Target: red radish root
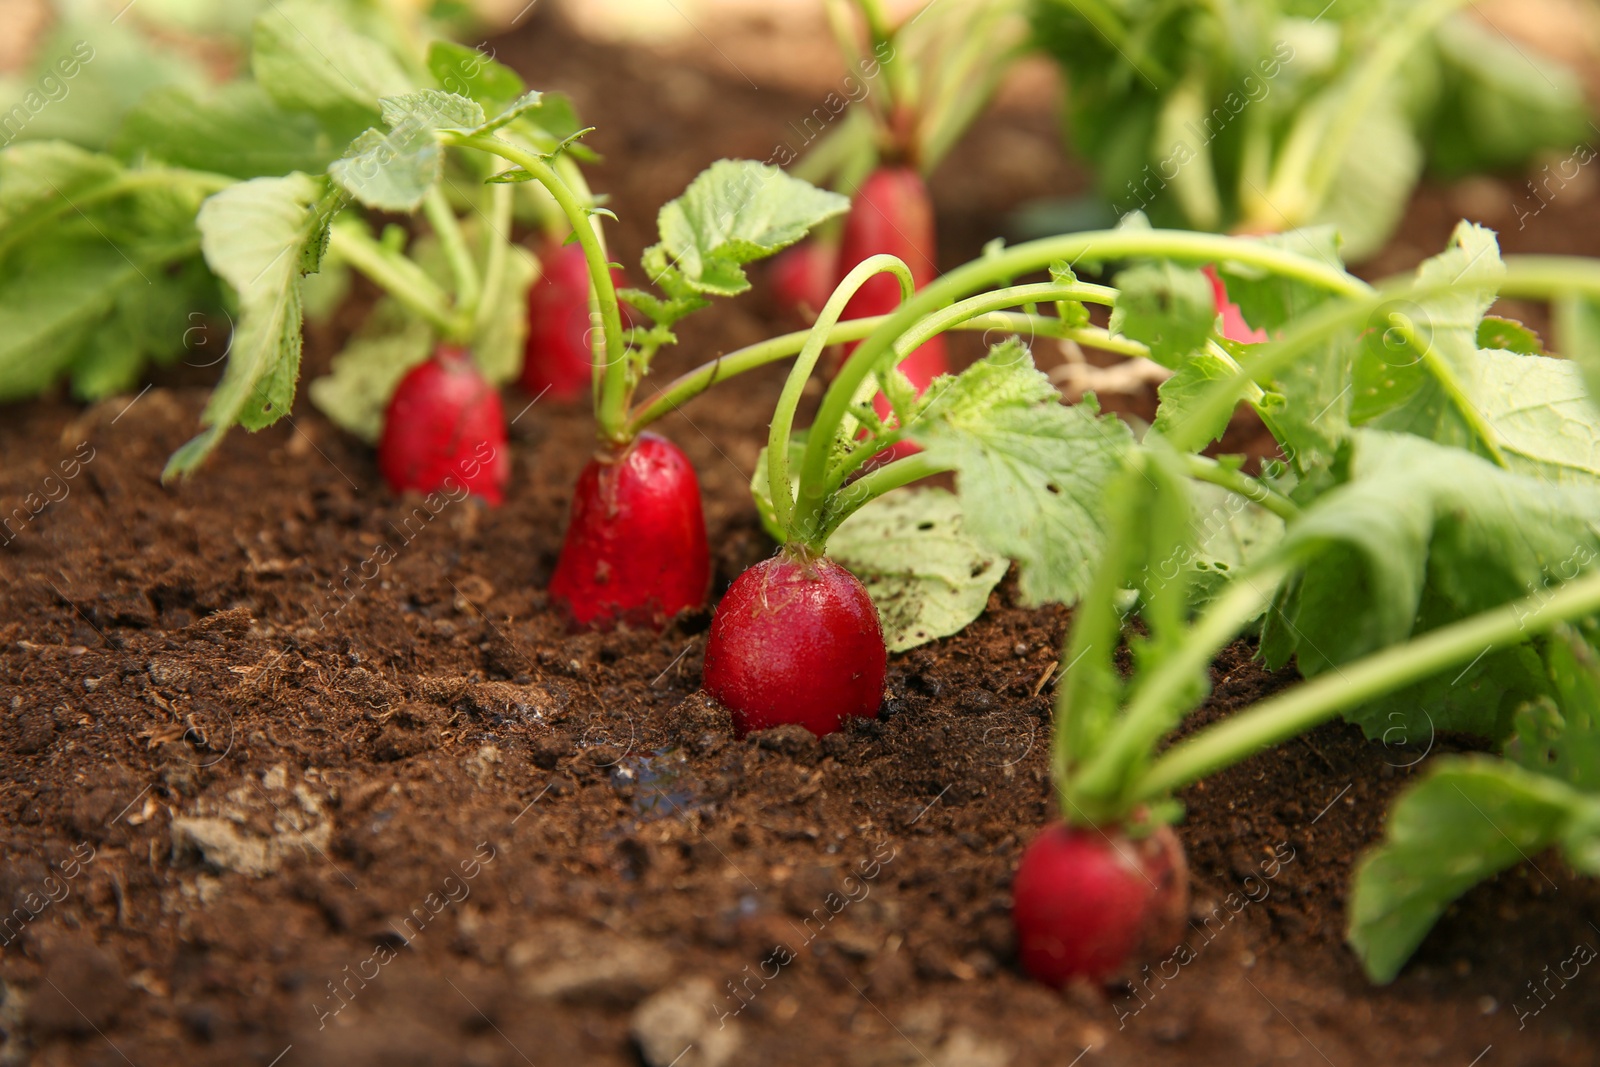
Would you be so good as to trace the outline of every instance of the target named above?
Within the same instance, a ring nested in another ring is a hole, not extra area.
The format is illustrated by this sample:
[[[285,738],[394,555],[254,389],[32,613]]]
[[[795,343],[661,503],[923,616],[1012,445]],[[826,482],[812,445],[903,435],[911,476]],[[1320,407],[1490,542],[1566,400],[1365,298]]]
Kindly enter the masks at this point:
[[[872,172],[860,186],[844,226],[835,282],[864,260],[875,254],[893,254],[906,263],[918,290],[937,277],[937,255],[933,211],[926,185],[914,168],[887,165]],[[868,280],[848,302],[842,318],[852,319],[893,313],[900,304],[900,282],[891,275],[882,273]],[[939,374],[949,373],[949,364],[943,336],[936,336],[907,356],[898,366],[920,392]],[[880,417],[888,416],[888,403],[880,394],[876,402]],[[857,342],[847,345],[846,353],[854,352]]]
[[[528,292],[529,326],[519,386],[533,397],[542,395],[559,402],[570,402],[590,394],[593,362],[590,308],[590,276],[582,248],[576,243],[563,246],[551,240],[540,249],[541,276]],[[613,269],[615,284],[623,285],[623,273]]]
[[[578,480],[566,536],[550,586],[551,596],[579,627],[604,627],[620,622],[659,629],[679,611],[703,604],[710,582],[710,561],[698,482],[690,461],[673,443],[657,435],[644,432],[620,453],[596,456],[585,467]]]
[[[410,490],[427,494],[447,487],[452,480],[492,505],[500,505],[509,474],[506,428],[500,396],[479,371],[466,349],[440,344],[432,357],[404,375],[389,402],[378,447],[378,469],[396,494]]]
[[[834,732],[851,716],[875,717],[881,704],[887,653],[877,612],[863,584],[845,568],[825,557],[800,558],[787,549],[740,574],[720,603],[712,623],[705,656],[704,683],[707,692],[730,711],[739,735],[797,722],[818,736]]]
[[[1013,882],[1013,916],[1021,965],[1036,980],[1060,988],[1078,977],[1102,983],[1130,972],[1141,963],[1169,953],[1182,937],[1188,910],[1188,873],[1182,846],[1168,826],[1134,842],[1117,831],[1056,824],[1046,827],[1026,849]]]

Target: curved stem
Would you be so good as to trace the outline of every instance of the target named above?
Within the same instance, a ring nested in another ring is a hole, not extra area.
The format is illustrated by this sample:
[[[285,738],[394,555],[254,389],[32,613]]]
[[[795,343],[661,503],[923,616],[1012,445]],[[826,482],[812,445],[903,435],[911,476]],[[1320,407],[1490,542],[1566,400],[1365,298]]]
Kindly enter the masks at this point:
[[[1187,474],[1194,479],[1216,485],[1254,502],[1287,522],[1297,518],[1301,510],[1292,500],[1269,487],[1263,482],[1236,469],[1224,466],[1215,460],[1200,455],[1184,454],[1183,459]]]
[[[880,273],[891,273],[900,281],[902,301],[914,292],[915,284],[909,269],[903,261],[891,255],[881,254],[869,257],[851,270],[838,285],[825,304],[791,370],[777,404],[769,428],[767,473],[769,499],[773,506],[777,524],[795,538],[791,523],[795,516],[794,487],[789,476],[789,447],[795,413],[805,385],[828,341],[828,333],[838,321],[848,303],[866,282]]]
[[[828,539],[848,517],[873,500],[894,490],[931,476],[952,470],[952,466],[930,460],[922,452],[890,462],[859,478],[842,491],[840,505],[829,510],[826,522],[815,537],[807,543],[818,553],[824,550]]]
[[[1335,717],[1339,712],[1482,655],[1488,649],[1518,643],[1573,619],[1600,611],[1600,571],[1566,583],[1554,594],[1544,591],[1465,619],[1339,667],[1193,735],[1157,759],[1134,786],[1131,799],[1136,802],[1150,800],[1194,782]]]
[[[1088,283],[1075,283],[1068,285],[1052,283],[1034,283],[1014,286],[979,294],[951,305],[925,317],[893,343],[897,362],[940,333],[977,314],[1030,304],[1072,301],[1094,303],[1113,308],[1118,295],[1114,288]],[[1141,355],[1148,354],[1148,349],[1141,345]],[[1116,336],[1106,333],[1108,339]]]
[[[681,375],[648,401],[636,406],[627,425],[630,438],[721,381],[792,356],[802,348],[812,333],[805,330],[781,335],[729,353]],[[1074,341],[1087,346],[1130,357],[1147,356],[1147,347],[1097,327],[1067,328],[1055,317],[1005,312],[988,312],[952,325],[951,329],[969,331],[1012,330]],[[828,345],[859,340],[871,334],[889,316],[875,316],[841,322],[828,331]]]
[[[1064,235],[1023,243],[991,257],[974,261],[939,278],[918,292],[874,330],[845,364],[826,393],[809,437],[801,471],[802,484],[823,485],[832,440],[862,380],[876,371],[878,362],[893,349],[894,342],[921,318],[985,286],[1043,268],[1058,260],[1073,262],[1092,256],[1095,262],[1146,255],[1199,262],[1232,262],[1260,268],[1344,295],[1363,296],[1373,291],[1365,282],[1317,260],[1268,245],[1206,234],[1157,230],[1113,230]]]
[[[424,212],[439,241],[455,282],[455,306],[469,315],[475,315],[482,292],[480,281],[458,221],[439,185],[432,185],[425,193],[423,203]]]
[[[472,322],[451,311],[445,294],[436,283],[411,261],[388,250],[364,231],[359,223],[334,223],[330,230],[330,250],[382,288],[399,302],[433,325],[444,339],[457,343],[468,342],[472,333]]]
[[[488,152],[520,166],[549,192],[570,223],[583,251],[601,318],[604,337],[604,366],[596,413],[600,435],[608,444],[619,445],[628,442],[627,419],[630,391],[627,355],[617,295],[608,260],[595,222],[573,191],[541,156],[490,136],[474,136],[445,132],[440,134],[445,144]]]

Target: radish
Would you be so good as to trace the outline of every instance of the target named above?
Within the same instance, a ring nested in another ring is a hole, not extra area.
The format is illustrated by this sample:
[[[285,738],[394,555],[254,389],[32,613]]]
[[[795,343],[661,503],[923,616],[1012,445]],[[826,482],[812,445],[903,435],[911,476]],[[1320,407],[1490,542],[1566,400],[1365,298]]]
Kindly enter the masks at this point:
[[[541,249],[541,277],[528,291],[529,326],[520,381],[521,388],[532,396],[547,395],[557,402],[573,402],[591,390],[593,359],[591,341],[590,276],[583,249],[577,242],[563,246],[551,240]],[[612,270],[614,285],[623,284],[621,271]]]
[[[1168,826],[1134,842],[1119,831],[1077,827],[1059,823],[1046,827],[1026,849],[1013,882],[1013,916],[1021,965],[1034,979],[1059,988],[1078,978],[1101,982],[1115,978],[1140,961],[1172,950],[1180,939],[1188,913],[1188,869],[1181,844]]]
[[[1251,328],[1244,318],[1238,305],[1229,300],[1226,286],[1213,264],[1208,264],[1202,268],[1211,283],[1216,311],[1223,316],[1223,336],[1227,339],[1246,344],[1262,343],[1269,339],[1265,330]]]
[[[903,166],[880,166],[861,183],[845,223],[835,281],[840,280],[858,264],[875,254],[893,254],[908,265],[916,288],[921,289],[937,276],[934,219],[927,187],[915,169]],[[852,319],[893,313],[900,305],[900,286],[892,276],[880,275],[864,283],[848,303],[842,318]],[[919,347],[898,364],[920,394],[936,376],[950,372],[943,335],[939,335]],[[889,415],[888,401],[880,394],[874,402],[880,418]],[[855,350],[856,343],[846,345],[847,356]]]
[[[798,313],[806,321],[813,320],[826,302],[840,276],[838,271],[839,245],[813,237],[775,256],[769,273],[775,299],[782,311]]]
[[[621,450],[599,454],[586,465],[578,480],[565,539],[549,589],[552,597],[577,626],[608,626],[618,622],[658,628],[682,610],[703,604],[710,583],[710,562],[698,482],[690,461],[673,443],[653,433],[642,433]]]
[[[431,493],[446,486],[452,477],[490,505],[500,505],[509,473],[506,429],[500,396],[479,371],[465,348],[440,344],[432,357],[404,375],[388,404],[378,448],[378,468],[393,491]]]
[[[848,717],[875,717],[881,704],[887,654],[877,611],[864,586],[851,572],[826,557],[814,556],[796,545],[747,570],[736,579],[718,607],[707,643],[704,670],[705,691],[730,711],[739,735],[795,722],[819,736],[837,731]]]

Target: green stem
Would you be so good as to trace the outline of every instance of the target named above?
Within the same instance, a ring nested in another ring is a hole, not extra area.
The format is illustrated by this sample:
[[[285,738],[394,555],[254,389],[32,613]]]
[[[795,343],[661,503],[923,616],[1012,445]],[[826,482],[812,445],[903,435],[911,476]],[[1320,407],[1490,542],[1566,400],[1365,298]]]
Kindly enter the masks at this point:
[[[1113,308],[1118,295],[1116,289],[1090,283],[1075,283],[1068,285],[1052,283],[1033,283],[1013,286],[980,294],[955,303],[925,317],[893,343],[896,363],[928,341],[974,315],[1030,304],[1071,301],[1094,303]],[[1138,355],[1148,355],[1148,349],[1140,344]],[[1130,345],[1139,344],[1125,339],[1119,339]],[[1106,334],[1108,340],[1116,335]]]
[[[914,293],[915,285],[909,268],[896,256],[882,254],[869,257],[851,270],[835,289],[825,304],[787,378],[769,427],[767,476],[769,496],[778,525],[796,539],[791,523],[794,517],[794,488],[789,475],[789,447],[794,417],[805,386],[828,340],[829,331],[836,325],[850,300],[867,281],[881,273],[891,273],[900,281],[902,301]]]
[[[0,261],[15,246],[62,216],[124,195],[152,188],[169,189],[176,184],[190,184],[209,195],[239,183],[238,179],[213,173],[166,167],[151,167],[121,173],[97,188],[80,192],[69,200],[64,196],[45,207],[35,209],[0,235]]]
[[[1506,274],[1499,287],[1500,296],[1506,298],[1548,299],[1569,293],[1581,293],[1600,297],[1600,260],[1584,257],[1548,255],[1510,255],[1505,257]]]
[[[1288,571],[1288,564],[1279,564],[1234,580],[1194,623],[1181,646],[1152,673],[1143,678],[1119,722],[1104,743],[1063,792],[1064,801],[1096,817],[1127,808],[1122,792],[1130,781],[1129,772],[1171,727],[1176,713],[1180,715],[1195,678],[1203,676],[1215,655],[1235,639],[1241,628],[1269,604],[1281,579]]]
[[[843,499],[835,502],[840,505],[829,509],[826,521],[814,538],[805,542],[811,549],[819,553],[824,551],[828,539],[848,517],[873,500],[899,488],[925,478],[952,470],[952,466],[931,461],[925,454],[919,453],[894,460],[861,477],[840,492]]]
[[[1373,51],[1353,75],[1349,90],[1338,102],[1330,119],[1322,120],[1317,114],[1308,112],[1290,138],[1264,199],[1273,213],[1270,219],[1256,219],[1275,228],[1290,229],[1303,225],[1316,215],[1355,135],[1360,131],[1380,91],[1404,62],[1413,55],[1421,38],[1439,21],[1468,0],[1430,0],[1413,8],[1399,24],[1389,28]]]
[[[456,343],[466,343],[472,335],[472,321],[452,312],[442,289],[409,259],[390,251],[364,231],[361,223],[339,222],[330,227],[330,251],[348,263],[386,291],[399,302],[430,323],[444,339]]]
[[[600,239],[599,227],[570,187],[541,156],[490,136],[447,133],[440,134],[446,144],[492,153],[522,167],[551,194],[571,225],[583,251],[602,322],[604,337],[604,366],[596,413],[601,439],[614,446],[625,445],[629,439],[627,429],[630,388],[627,356],[618,300],[606,253]]]
[[[638,404],[631,416],[627,427],[630,437],[722,381],[795,355],[813,334],[808,329],[775,337],[734,351],[702,365],[673,380],[648,401]],[[1056,317],[1018,313],[990,312],[956,324],[950,328],[965,331],[1006,330],[1075,341],[1084,345],[1131,357],[1147,356],[1147,347],[1097,327],[1066,328]],[[827,341],[829,345],[859,340],[867,336],[889,316],[874,316],[840,322],[829,331]]]
[[[458,221],[440,186],[436,184],[428,188],[423,201],[424,212],[439,241],[455,282],[455,306],[469,316],[475,316],[482,293],[480,281]]]
[[[1141,78],[1154,89],[1160,89],[1172,80],[1172,75],[1161,63],[1142,51],[1135,43],[1119,16],[1101,0],[1055,0],[1060,6],[1068,7],[1085,20],[1122,55]]]
[[[832,442],[862,381],[877,370],[878,361],[893,351],[895,342],[922,318],[975,291],[1045,267],[1058,260],[1073,262],[1092,255],[1096,262],[1142,256],[1205,262],[1231,262],[1256,267],[1344,295],[1359,296],[1372,292],[1367,283],[1319,261],[1268,245],[1208,234],[1157,230],[1110,230],[1064,235],[1028,242],[957,268],[923,288],[871,333],[842,368],[825,395],[808,439],[800,477],[802,487],[825,485]]]
[[[1216,485],[1248,499],[1288,522],[1299,516],[1301,510],[1289,498],[1272,489],[1259,480],[1207,457],[1189,454],[1183,456],[1187,474],[1194,479]]]
[[[510,251],[510,236],[513,224],[513,186],[506,184],[490,185],[490,209],[487,215],[488,232],[484,235],[486,249],[483,276],[483,292],[488,296],[478,304],[476,318],[479,331],[483,330],[499,310],[492,303],[503,285]]]
[[[1193,735],[1158,758],[1135,785],[1131,795],[1135,802],[1150,800],[1194,782],[1335,717],[1340,712],[1493,650],[1546,632],[1570,620],[1600,611],[1600,571],[1566,583],[1553,593],[1543,591],[1452,624],[1342,666]]]

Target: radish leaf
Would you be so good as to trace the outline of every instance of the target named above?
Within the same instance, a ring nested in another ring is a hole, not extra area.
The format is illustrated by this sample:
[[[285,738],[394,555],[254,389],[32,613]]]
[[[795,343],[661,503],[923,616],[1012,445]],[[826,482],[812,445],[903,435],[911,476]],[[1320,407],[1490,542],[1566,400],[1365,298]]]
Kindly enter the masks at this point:
[[[312,116],[283,110],[256,82],[235,82],[198,91],[175,87],[159,89],[148,94],[126,115],[112,148],[126,158],[146,157],[176,166],[243,178],[286,174],[293,171],[321,172],[340,150]]]
[[[908,435],[922,445],[931,461],[955,469],[967,530],[977,540],[1020,564],[1020,589],[1027,601],[1074,603],[1087,587],[1104,539],[1103,491],[1133,441],[1129,429],[1114,417],[1102,417],[1092,396],[1077,406],[1065,406],[1048,377],[1036,370],[1026,348],[1008,342],[956,377],[941,377],[929,385],[926,406],[906,425]]]
[[[1109,331],[1148,344],[1152,360],[1175,370],[1184,358],[1202,347],[1212,332],[1217,314],[1210,283],[1201,271],[1165,261],[1130,268],[1119,273],[1113,281],[1119,295],[1109,323]]]
[[[829,539],[829,554],[856,575],[866,586],[879,613],[888,651],[900,652],[961,631],[984,611],[991,591],[1005,575],[1008,563],[965,534],[961,501],[943,489],[897,492],[871,502],[844,521]]]
[[[213,450],[230,427],[238,423],[252,430],[270,425],[289,411],[298,375],[302,337],[299,275],[308,253],[324,239],[325,221],[313,208],[326,191],[326,182],[297,173],[280,178],[259,178],[230,187],[205,201],[197,219],[207,264],[238,294],[239,312],[225,372],[200,417],[206,429],[176,452],[162,474],[165,479],[192,472]]]
[[[313,113],[338,130],[352,132],[370,124],[378,116],[380,98],[408,92],[413,84],[388,48],[351,27],[330,6],[309,0],[285,0],[273,3],[254,23],[251,65],[255,77],[271,97],[288,110]]]
[[[1295,654],[1300,671],[1310,678],[1374,651],[1566,579],[1600,557],[1600,486],[1561,486],[1503,470],[1470,453],[1409,436],[1362,430],[1355,433],[1347,463],[1348,481],[1324,494],[1290,526],[1279,551],[1303,565],[1301,576],[1286,586],[1264,628],[1261,651],[1275,667]],[[1538,668],[1527,649],[1514,648],[1489,654],[1457,678],[1441,677],[1376,700],[1351,715],[1374,737],[1402,725],[1411,737],[1426,737],[1430,729],[1467,731],[1494,738],[1505,737],[1515,705],[1542,692]]]
[[[430,43],[427,60],[429,70],[447,92],[471,98],[488,109],[499,110],[526,92],[525,82],[514,70],[474,49],[450,41],[438,40]]]
[[[1348,937],[1370,978],[1385,983],[1392,980],[1448,904],[1481,880],[1559,844],[1567,860],[1583,872],[1600,876],[1600,799],[1504,761],[1480,755],[1440,758],[1422,782],[1408,790],[1390,810],[1383,842],[1363,857],[1356,870],[1348,915]]]
[[[776,167],[751,161],[720,160],[701,173],[680,197],[666,204],[659,213],[660,248],[672,261],[673,268],[694,291],[716,295],[735,295],[751,288],[741,266],[772,254],[802,239],[812,227],[849,209],[849,199],[792,177]]]

